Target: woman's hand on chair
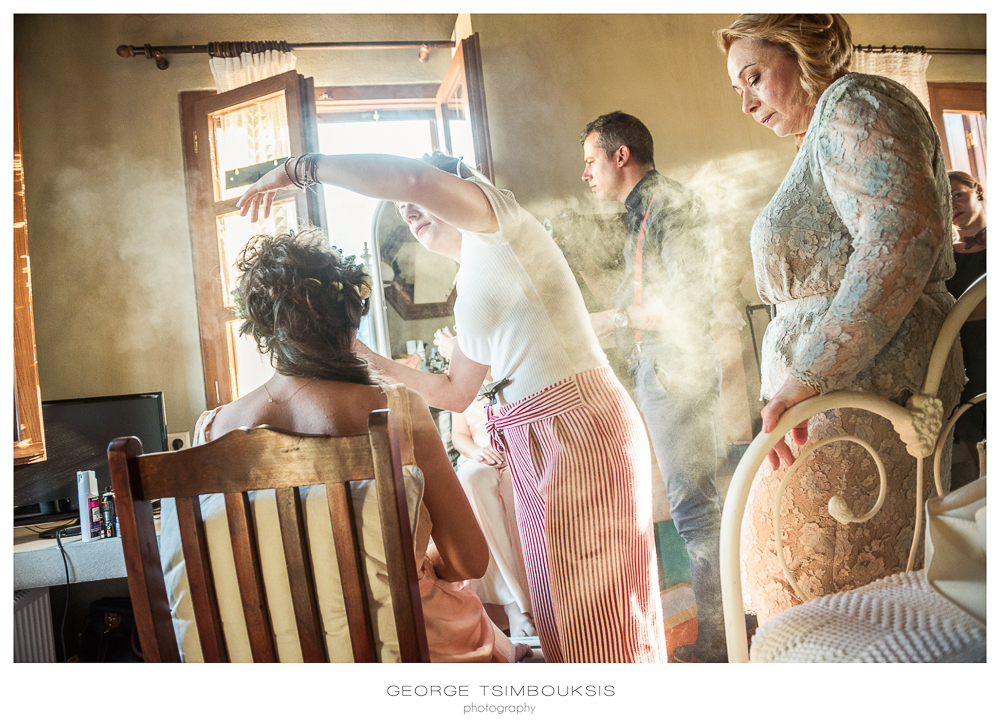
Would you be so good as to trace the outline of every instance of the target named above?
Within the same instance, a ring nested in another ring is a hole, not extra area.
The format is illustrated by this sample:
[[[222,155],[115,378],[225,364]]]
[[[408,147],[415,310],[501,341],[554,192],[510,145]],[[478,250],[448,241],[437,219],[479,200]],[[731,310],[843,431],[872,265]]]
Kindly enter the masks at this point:
[[[763,423],[763,432],[768,433],[774,430],[780,418],[785,411],[802,401],[818,394],[816,390],[792,376],[787,376],[784,382],[761,412]],[[794,463],[795,458],[783,437],[767,455],[773,470],[777,470],[782,462],[789,466]],[[791,429],[792,440],[797,445],[802,445],[808,440],[808,419]]]

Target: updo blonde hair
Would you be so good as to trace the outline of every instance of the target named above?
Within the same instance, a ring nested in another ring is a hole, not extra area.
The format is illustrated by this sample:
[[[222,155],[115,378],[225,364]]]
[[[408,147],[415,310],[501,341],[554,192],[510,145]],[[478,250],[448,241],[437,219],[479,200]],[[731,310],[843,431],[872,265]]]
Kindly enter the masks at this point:
[[[808,95],[810,104],[815,104],[822,93],[833,81],[849,69],[853,52],[850,28],[845,19],[839,14],[743,14],[728,27],[715,32],[721,49],[727,54],[734,41],[743,38],[758,40],[775,46],[797,61],[800,71],[800,81]]]

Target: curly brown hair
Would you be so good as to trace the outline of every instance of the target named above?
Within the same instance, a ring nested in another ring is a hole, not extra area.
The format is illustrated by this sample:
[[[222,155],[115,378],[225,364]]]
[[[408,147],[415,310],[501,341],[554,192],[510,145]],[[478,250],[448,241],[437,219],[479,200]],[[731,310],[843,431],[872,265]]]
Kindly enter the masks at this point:
[[[850,27],[840,14],[745,14],[740,16],[729,26],[715,32],[721,49],[727,54],[732,44],[738,39],[745,38],[761,41],[775,46],[797,61],[801,75],[801,84],[809,95],[810,103],[814,105],[824,90],[838,77],[849,70],[853,52]]]
[[[234,295],[240,316],[244,318],[240,333],[254,338],[261,353],[270,355],[272,366],[281,374],[373,385],[373,377],[366,362],[352,351],[352,344],[362,317],[369,311],[370,279],[362,266],[329,244],[319,230],[306,230],[298,233],[283,233],[275,236],[257,235],[248,242],[235,264],[241,274]]]

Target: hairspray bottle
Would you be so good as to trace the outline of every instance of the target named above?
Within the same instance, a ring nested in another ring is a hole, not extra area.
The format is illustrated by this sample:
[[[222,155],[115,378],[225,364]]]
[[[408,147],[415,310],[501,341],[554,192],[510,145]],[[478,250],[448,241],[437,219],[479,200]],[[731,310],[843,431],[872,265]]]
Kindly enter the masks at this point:
[[[114,495],[110,489],[106,489],[102,497],[100,506],[102,526],[101,534],[102,538],[117,537],[118,533],[117,519]]]
[[[99,495],[96,476],[94,471],[77,471],[77,476],[79,515],[82,539],[84,542],[101,537],[101,524]]]

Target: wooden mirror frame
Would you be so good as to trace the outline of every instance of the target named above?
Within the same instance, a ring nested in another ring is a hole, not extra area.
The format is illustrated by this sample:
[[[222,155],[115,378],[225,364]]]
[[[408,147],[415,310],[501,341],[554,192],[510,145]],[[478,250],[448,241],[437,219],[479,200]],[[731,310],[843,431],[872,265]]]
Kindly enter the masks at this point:
[[[457,289],[454,284],[446,301],[416,304],[409,293],[399,285],[391,282],[387,283],[383,281],[384,297],[404,321],[452,316],[457,295]],[[379,251],[379,257],[385,263],[390,264],[404,244],[409,243],[420,244],[410,234],[405,225],[396,214],[394,203],[383,203],[378,206],[376,222],[372,226],[378,236],[376,247]],[[402,230],[402,233],[392,234],[397,230]],[[395,216],[397,223],[392,223]]]

